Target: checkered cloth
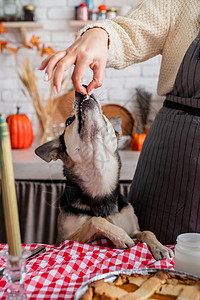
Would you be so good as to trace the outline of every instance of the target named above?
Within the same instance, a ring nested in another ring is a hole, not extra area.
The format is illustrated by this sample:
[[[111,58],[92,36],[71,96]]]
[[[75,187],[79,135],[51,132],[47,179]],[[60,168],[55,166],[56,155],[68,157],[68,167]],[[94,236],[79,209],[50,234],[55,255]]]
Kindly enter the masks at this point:
[[[121,250],[117,249],[113,249],[111,242],[105,239],[101,239],[91,244],[83,244],[71,241],[65,241],[60,246],[48,245],[44,245],[46,249],[46,252],[27,262],[27,271],[25,283],[26,294],[28,299],[74,299],[75,292],[82,284],[97,275],[123,269],[154,268],[165,268],[174,269],[174,259],[164,259],[160,261],[156,261],[152,256],[145,243],[139,243],[130,249]],[[0,299],[5,299],[6,295],[6,282],[5,277],[0,277]],[[34,244],[29,245],[23,245],[23,248],[27,250],[34,250],[38,245]],[[6,266],[4,259],[0,257],[0,269]],[[7,250],[7,245],[0,245],[0,253]],[[170,249],[175,249],[172,245]]]

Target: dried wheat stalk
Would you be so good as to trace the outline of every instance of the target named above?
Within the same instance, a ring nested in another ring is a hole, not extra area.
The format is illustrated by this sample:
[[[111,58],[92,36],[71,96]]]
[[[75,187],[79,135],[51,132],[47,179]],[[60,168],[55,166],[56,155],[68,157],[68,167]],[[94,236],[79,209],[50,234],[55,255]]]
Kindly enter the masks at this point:
[[[43,131],[43,135],[41,140],[41,144],[47,140],[47,136],[49,135],[49,130],[52,130],[52,118],[60,99],[60,97],[53,97],[53,80],[51,80],[50,90],[50,94],[47,100],[45,102],[44,96],[40,96],[37,86],[36,81],[37,83],[37,78],[32,69],[30,65],[30,63],[29,58],[25,58],[25,59],[22,65],[22,73],[21,75],[18,71],[18,75],[20,79],[23,84],[25,89],[22,89],[23,92],[27,97],[26,90],[29,94],[38,117]],[[65,87],[66,91],[69,87],[70,83],[70,81],[68,80]],[[62,86],[63,86],[67,78],[67,76],[63,78],[62,82]]]

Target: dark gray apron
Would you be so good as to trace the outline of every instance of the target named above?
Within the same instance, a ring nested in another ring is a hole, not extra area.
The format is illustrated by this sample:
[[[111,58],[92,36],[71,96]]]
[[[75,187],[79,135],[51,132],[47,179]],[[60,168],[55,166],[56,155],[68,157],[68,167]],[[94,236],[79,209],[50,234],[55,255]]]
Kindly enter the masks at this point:
[[[186,53],[179,69],[172,92],[167,95],[163,106],[157,115],[148,133],[143,146],[130,191],[129,199],[133,206],[138,217],[141,230],[150,230],[154,232],[159,240],[164,244],[174,244],[178,234],[186,232],[200,232],[200,32],[197,37],[192,43]]]

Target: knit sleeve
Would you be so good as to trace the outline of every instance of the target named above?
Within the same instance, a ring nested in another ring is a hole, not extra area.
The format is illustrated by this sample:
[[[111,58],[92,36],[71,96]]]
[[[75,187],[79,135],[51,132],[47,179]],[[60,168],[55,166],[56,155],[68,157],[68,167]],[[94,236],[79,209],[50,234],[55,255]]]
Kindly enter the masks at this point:
[[[162,54],[162,50],[167,36],[170,25],[170,8],[171,0],[144,0],[138,4],[138,6],[134,9],[125,17],[119,16],[111,20],[107,20],[95,23],[95,24],[86,26],[81,32],[81,34],[90,28],[99,27],[107,31],[109,38],[109,49],[108,54],[107,67],[112,67],[118,69],[126,67],[132,64],[144,61],[158,54]]]

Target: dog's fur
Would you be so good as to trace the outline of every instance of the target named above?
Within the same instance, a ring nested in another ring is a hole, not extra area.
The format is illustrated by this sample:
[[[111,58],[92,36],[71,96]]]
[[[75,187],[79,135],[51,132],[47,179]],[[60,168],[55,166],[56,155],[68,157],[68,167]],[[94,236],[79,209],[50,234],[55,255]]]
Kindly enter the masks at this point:
[[[120,133],[121,127],[121,119],[119,118],[108,120],[103,114],[98,100],[93,95],[86,97],[76,92],[73,108],[74,110],[74,115],[67,119],[64,133],[57,139],[46,143],[35,150],[36,154],[46,161],[62,159],[64,167],[64,174],[67,179],[65,191],[61,198],[60,205],[60,213],[58,219],[58,241],[59,243],[66,239],[72,240],[84,243],[91,242],[100,237],[106,237],[112,241],[117,248],[125,248],[135,246],[132,238],[136,238],[143,242],[146,242],[155,258],[159,259],[173,256],[173,252],[169,249],[165,247],[158,241],[153,233],[148,231],[140,232],[138,222],[132,205],[123,198],[119,191],[120,159],[117,150],[117,137]]]

